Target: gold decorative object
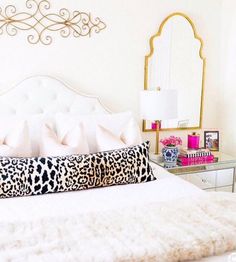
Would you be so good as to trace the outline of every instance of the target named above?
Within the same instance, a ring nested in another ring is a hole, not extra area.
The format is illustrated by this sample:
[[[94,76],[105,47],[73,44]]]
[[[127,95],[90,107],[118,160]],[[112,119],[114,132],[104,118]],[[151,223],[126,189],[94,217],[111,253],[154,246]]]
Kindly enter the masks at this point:
[[[11,36],[15,36],[20,31],[28,31],[29,33],[27,39],[30,44],[36,44],[41,43],[45,45],[50,45],[53,40],[51,34],[53,32],[60,32],[61,37],[68,38],[66,37],[72,36],[76,38],[81,37],[90,36],[94,33],[98,33],[106,28],[106,24],[98,17],[93,19],[90,13],[77,11],[71,12],[65,8],[60,9],[58,13],[50,12],[51,6],[49,0],[27,0],[26,5],[27,11],[17,12],[17,8],[13,5],[9,5],[4,8],[0,8],[0,35],[5,33]]]
[[[150,61],[154,55],[155,47],[155,42],[161,37],[164,27],[168,21],[172,18],[176,16],[178,16],[182,17],[187,20],[192,30],[193,34],[193,39],[197,40],[200,44],[199,49],[199,59],[202,60],[202,67],[201,90],[201,97],[199,115],[200,113],[199,120],[199,125],[197,126],[185,127],[178,127],[160,128],[160,131],[186,130],[192,130],[199,129],[202,127],[203,111],[203,106],[205,78],[206,59],[203,55],[203,46],[204,44],[202,38],[198,35],[197,31],[193,22],[188,16],[184,14],[179,12],[175,12],[166,17],[162,22],[156,34],[153,35],[149,40],[149,45],[150,49],[149,53],[145,56],[144,77],[144,90],[148,90],[150,88],[149,85],[149,79]],[[143,131],[146,132],[154,132],[157,130],[149,128],[146,121],[144,119],[143,124]],[[184,36],[182,36],[183,38],[183,42],[184,40]],[[157,59],[158,61],[158,56]]]

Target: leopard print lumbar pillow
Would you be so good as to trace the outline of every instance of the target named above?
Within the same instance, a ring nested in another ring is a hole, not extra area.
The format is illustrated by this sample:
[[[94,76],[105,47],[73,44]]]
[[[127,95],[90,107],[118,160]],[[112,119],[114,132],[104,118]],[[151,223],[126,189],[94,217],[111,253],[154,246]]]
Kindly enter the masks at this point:
[[[149,141],[140,145],[127,148],[85,155],[78,155],[55,157],[21,158],[14,158],[0,157],[0,198],[20,196],[38,195],[48,193],[68,191],[79,190],[106,186],[148,182],[156,179],[149,164]]]

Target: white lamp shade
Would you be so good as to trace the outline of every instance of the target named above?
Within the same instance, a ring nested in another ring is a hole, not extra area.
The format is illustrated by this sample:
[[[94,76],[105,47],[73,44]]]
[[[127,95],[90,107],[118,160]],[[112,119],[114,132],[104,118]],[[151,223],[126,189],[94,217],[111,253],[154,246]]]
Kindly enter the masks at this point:
[[[165,120],[177,118],[178,114],[177,101],[177,94],[178,96],[177,90],[171,89],[165,89],[167,90],[154,91],[144,90],[146,91],[141,91],[140,98],[140,110],[142,119],[147,120]]]

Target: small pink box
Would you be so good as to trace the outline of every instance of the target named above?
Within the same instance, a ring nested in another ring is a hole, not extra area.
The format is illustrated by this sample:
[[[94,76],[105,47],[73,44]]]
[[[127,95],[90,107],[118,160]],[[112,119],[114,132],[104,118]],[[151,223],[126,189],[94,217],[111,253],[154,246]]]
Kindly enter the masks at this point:
[[[157,125],[154,121],[151,125],[152,130],[156,130],[157,129]]]
[[[188,149],[199,149],[200,139],[200,135],[194,133],[190,135],[188,135]]]
[[[160,129],[161,127],[161,123],[160,120],[157,124],[156,122],[151,123],[151,128],[152,130],[156,130],[157,128]]]

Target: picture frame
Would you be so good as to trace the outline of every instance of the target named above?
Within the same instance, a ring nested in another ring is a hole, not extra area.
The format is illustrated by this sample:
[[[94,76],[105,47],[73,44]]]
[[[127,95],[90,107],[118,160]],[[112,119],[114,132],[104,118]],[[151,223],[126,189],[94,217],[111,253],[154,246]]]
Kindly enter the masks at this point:
[[[210,149],[210,151],[219,151],[219,131],[204,131],[204,147]]]

